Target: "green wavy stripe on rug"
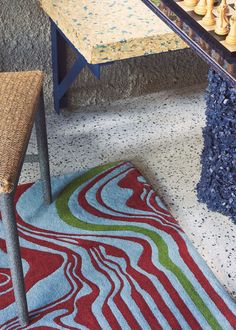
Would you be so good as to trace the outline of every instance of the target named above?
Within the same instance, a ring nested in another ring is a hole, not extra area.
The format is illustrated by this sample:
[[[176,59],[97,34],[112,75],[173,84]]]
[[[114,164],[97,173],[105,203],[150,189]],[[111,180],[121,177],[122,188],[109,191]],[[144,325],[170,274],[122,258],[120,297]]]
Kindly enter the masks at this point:
[[[87,172],[83,175],[75,179],[67,186],[64,189],[58,197],[56,201],[56,206],[59,217],[69,225],[75,227],[77,227],[83,230],[98,232],[103,231],[129,231],[143,234],[150,238],[158,248],[159,254],[159,260],[162,265],[173,273],[177,278],[189,296],[212,328],[216,330],[221,329],[221,327],[211,312],[197,292],[192,284],[177,265],[170,259],[168,252],[168,247],[167,245],[160,235],[151,230],[136,226],[128,225],[102,225],[86,223],[74,216],[71,212],[68,205],[70,197],[74,192],[77,189],[83,184],[94,178],[96,176],[107,170],[112,168],[121,162],[104,165],[94,168]]]

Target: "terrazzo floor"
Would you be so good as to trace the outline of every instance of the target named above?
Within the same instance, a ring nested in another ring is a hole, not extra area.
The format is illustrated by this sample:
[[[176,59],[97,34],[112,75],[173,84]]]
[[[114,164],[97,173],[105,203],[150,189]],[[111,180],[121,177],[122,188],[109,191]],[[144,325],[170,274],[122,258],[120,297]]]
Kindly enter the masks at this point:
[[[149,180],[182,226],[197,249],[220,281],[236,301],[236,226],[226,217],[216,213],[209,212],[205,206],[197,202],[195,190],[194,190],[200,174],[200,157],[202,146],[201,130],[204,125],[204,86],[196,86],[190,88],[166,91],[142,97],[117,102],[107,105],[86,107],[72,113],[66,112],[59,116],[53,113],[47,114],[49,147],[52,175],[57,175],[95,166],[108,162],[119,160],[131,160]],[[39,172],[37,165],[25,164],[20,182],[28,182],[38,178]],[[29,147],[30,152],[35,151],[35,138],[33,134]]]

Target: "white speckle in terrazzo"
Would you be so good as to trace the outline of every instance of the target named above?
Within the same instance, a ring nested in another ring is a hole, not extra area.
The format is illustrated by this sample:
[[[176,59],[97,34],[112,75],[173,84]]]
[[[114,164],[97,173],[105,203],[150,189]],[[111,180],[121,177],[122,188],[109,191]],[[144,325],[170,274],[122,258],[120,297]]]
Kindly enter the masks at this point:
[[[124,100],[103,106],[94,106],[83,108],[74,113],[66,112],[59,116],[53,113],[47,115],[49,147],[52,174],[56,175],[74,171],[83,168],[90,168],[100,164],[117,160],[131,160],[149,180],[181,225],[197,249],[220,281],[236,300],[236,226],[226,216],[208,211],[204,205],[197,202],[195,188],[200,176],[200,156],[202,148],[202,136],[201,132],[205,119],[204,86],[199,86],[186,89],[172,90],[133,99]],[[38,166],[26,164],[23,169],[21,182],[28,182],[38,178]],[[34,135],[28,149],[34,151],[35,140]]]

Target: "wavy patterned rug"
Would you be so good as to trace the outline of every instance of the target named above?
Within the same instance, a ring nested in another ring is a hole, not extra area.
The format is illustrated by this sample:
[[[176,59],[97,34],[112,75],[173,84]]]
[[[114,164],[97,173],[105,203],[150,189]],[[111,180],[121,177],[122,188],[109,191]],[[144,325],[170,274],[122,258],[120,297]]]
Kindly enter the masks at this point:
[[[168,212],[155,193],[139,172],[129,163],[119,163],[95,168],[87,172],[53,178],[53,189],[56,200],[49,208],[43,205],[41,187],[38,183],[19,187],[17,197],[18,224],[21,240],[23,265],[26,276],[26,287],[31,319],[31,325],[26,329],[181,329],[236,329],[236,306],[198,254],[178,224]],[[0,329],[21,329],[17,320],[5,246],[3,238],[3,224],[0,220]]]

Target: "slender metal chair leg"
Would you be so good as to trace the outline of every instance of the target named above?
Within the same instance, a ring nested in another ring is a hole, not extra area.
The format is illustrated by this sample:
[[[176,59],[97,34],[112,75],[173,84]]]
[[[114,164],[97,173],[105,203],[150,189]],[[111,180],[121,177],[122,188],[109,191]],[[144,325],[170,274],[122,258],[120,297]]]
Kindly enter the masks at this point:
[[[39,160],[40,167],[41,177],[43,184],[44,199],[47,204],[50,204],[52,200],[51,187],[50,171],[49,162],[48,150],[47,137],[46,125],[44,105],[43,92],[41,92],[41,93],[38,110],[36,115],[35,122],[36,134],[37,140],[37,144]]]
[[[29,323],[27,302],[25,288],[23,271],[21,259],[20,248],[16,222],[15,218],[15,214],[14,199],[13,201],[14,194],[13,193],[9,194],[1,194],[1,206],[3,225],[4,223],[6,241],[7,251],[9,257],[11,273],[16,305],[17,305],[19,319],[22,326],[26,325]]]

